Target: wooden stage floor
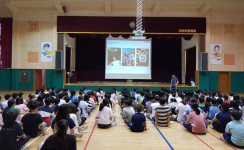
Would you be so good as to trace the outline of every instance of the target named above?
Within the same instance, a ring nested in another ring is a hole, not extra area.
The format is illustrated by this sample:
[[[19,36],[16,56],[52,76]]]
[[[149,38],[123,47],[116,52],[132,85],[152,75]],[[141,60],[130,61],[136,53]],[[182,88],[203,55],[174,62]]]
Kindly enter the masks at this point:
[[[169,83],[163,82],[165,83],[159,82],[119,82],[103,81],[104,82],[96,81],[84,81],[86,82],[81,82],[66,84],[63,85],[66,86],[123,86],[128,87],[126,86],[139,87],[171,87],[171,84]],[[198,87],[196,86],[190,86],[186,84],[178,84],[178,87]]]

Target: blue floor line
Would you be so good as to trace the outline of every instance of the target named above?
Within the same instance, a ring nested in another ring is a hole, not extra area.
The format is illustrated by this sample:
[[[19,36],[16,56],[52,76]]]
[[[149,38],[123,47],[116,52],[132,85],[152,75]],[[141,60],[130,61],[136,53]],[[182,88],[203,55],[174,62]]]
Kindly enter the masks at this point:
[[[151,119],[152,124],[153,124],[160,134],[164,139],[165,141],[171,149],[171,150],[175,150],[174,149],[165,137],[162,133],[154,123]]]

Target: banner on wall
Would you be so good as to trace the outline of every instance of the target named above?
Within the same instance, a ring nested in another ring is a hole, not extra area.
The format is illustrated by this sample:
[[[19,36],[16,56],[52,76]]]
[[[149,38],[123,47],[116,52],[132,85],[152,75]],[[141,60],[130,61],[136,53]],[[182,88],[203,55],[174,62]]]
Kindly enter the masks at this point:
[[[222,44],[211,44],[210,46],[211,54],[210,52],[211,58],[210,56],[211,60],[211,64],[222,64]]]
[[[41,55],[40,62],[52,62],[52,42],[41,42]]]

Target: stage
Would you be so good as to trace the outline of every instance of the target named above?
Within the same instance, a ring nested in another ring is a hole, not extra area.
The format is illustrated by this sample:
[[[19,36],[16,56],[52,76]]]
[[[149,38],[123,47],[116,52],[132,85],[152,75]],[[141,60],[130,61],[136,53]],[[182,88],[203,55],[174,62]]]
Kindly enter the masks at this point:
[[[97,81],[89,81],[91,82],[84,81],[86,82],[81,82],[66,84],[64,84],[64,88],[68,88],[70,90],[74,90],[78,91],[84,87],[85,87],[89,90],[94,90],[100,88],[104,91],[110,90],[114,87],[116,87],[117,91],[122,91],[124,87],[131,91],[135,88],[138,89],[142,90],[144,88],[148,88],[151,90],[160,90],[161,88],[170,89],[171,85],[170,83],[151,82],[111,82],[105,81],[101,82]],[[198,86],[191,86],[184,84],[179,84],[178,87],[179,90],[191,90],[196,91],[198,88]]]

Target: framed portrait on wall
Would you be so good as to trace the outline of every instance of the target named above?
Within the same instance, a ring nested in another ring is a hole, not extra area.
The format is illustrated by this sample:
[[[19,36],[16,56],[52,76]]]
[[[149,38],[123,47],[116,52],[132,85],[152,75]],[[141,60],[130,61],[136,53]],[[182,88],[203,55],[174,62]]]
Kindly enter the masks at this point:
[[[22,83],[30,83],[30,71],[20,71],[19,74],[19,82]]]

